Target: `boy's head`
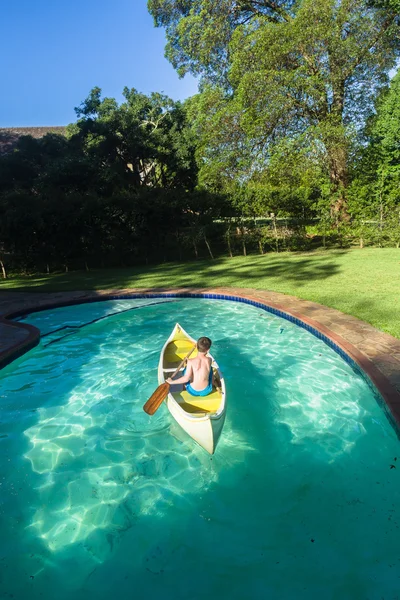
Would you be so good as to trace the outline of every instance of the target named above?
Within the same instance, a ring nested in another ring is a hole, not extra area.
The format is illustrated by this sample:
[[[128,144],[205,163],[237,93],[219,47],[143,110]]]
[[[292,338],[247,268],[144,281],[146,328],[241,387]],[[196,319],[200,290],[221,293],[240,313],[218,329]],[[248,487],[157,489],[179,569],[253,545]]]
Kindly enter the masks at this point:
[[[210,348],[212,343],[210,339],[207,337],[200,337],[197,342],[197,348],[199,352],[206,353]]]

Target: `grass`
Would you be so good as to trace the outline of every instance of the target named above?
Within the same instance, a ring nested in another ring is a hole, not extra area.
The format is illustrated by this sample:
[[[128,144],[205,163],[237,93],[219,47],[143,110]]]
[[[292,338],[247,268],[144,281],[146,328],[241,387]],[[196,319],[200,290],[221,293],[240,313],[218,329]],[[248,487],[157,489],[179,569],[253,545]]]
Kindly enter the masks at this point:
[[[153,266],[124,269],[108,269],[50,275],[14,276],[0,282],[0,290],[29,291],[61,291],[120,288],[179,287],[208,287],[227,286],[270,290],[292,295],[332,307],[371,323],[375,327],[400,339],[400,250],[388,248],[367,248],[362,249],[317,251],[309,253],[288,253],[228,258],[182,263],[169,263]]]

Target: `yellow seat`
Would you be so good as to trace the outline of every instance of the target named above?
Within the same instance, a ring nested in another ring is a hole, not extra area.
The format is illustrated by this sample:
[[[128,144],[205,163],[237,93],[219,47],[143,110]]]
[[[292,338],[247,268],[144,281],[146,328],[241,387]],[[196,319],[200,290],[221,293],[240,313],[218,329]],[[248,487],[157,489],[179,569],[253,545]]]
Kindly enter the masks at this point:
[[[193,343],[186,338],[181,340],[175,340],[169,343],[165,351],[164,358],[164,363],[170,363],[181,362],[193,347]],[[190,358],[194,358],[197,354],[197,350],[194,350],[192,353]]]
[[[215,390],[210,394],[206,396],[193,396],[186,391],[172,394],[174,398],[186,412],[192,413],[199,412],[199,411],[209,413],[216,412],[221,404],[222,396],[220,391]]]

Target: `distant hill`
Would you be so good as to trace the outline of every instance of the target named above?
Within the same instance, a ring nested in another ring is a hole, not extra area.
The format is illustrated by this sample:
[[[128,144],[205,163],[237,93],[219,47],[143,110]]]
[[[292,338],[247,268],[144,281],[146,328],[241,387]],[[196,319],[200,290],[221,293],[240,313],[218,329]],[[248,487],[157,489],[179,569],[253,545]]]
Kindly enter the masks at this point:
[[[37,139],[42,137],[49,133],[54,133],[64,135],[66,130],[66,126],[55,126],[53,127],[22,127],[0,128],[0,155],[11,151],[17,143],[20,137],[29,135]]]

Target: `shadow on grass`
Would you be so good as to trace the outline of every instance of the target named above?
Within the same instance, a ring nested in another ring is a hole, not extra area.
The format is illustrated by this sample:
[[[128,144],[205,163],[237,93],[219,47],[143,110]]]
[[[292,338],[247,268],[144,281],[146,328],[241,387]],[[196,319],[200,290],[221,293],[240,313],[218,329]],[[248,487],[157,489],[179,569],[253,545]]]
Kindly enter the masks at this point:
[[[339,250],[334,252],[314,254],[271,254],[259,256],[224,258],[183,263],[167,263],[154,266],[145,266],[122,269],[95,270],[88,272],[75,272],[43,276],[39,275],[13,278],[0,282],[0,290],[21,291],[63,291],[139,287],[169,288],[176,287],[212,287],[224,285],[228,286],[257,287],[265,288],[266,280],[272,277],[275,281],[290,282],[299,286],[311,280],[322,281],[337,274],[341,269],[335,259],[343,255],[347,251]]]

